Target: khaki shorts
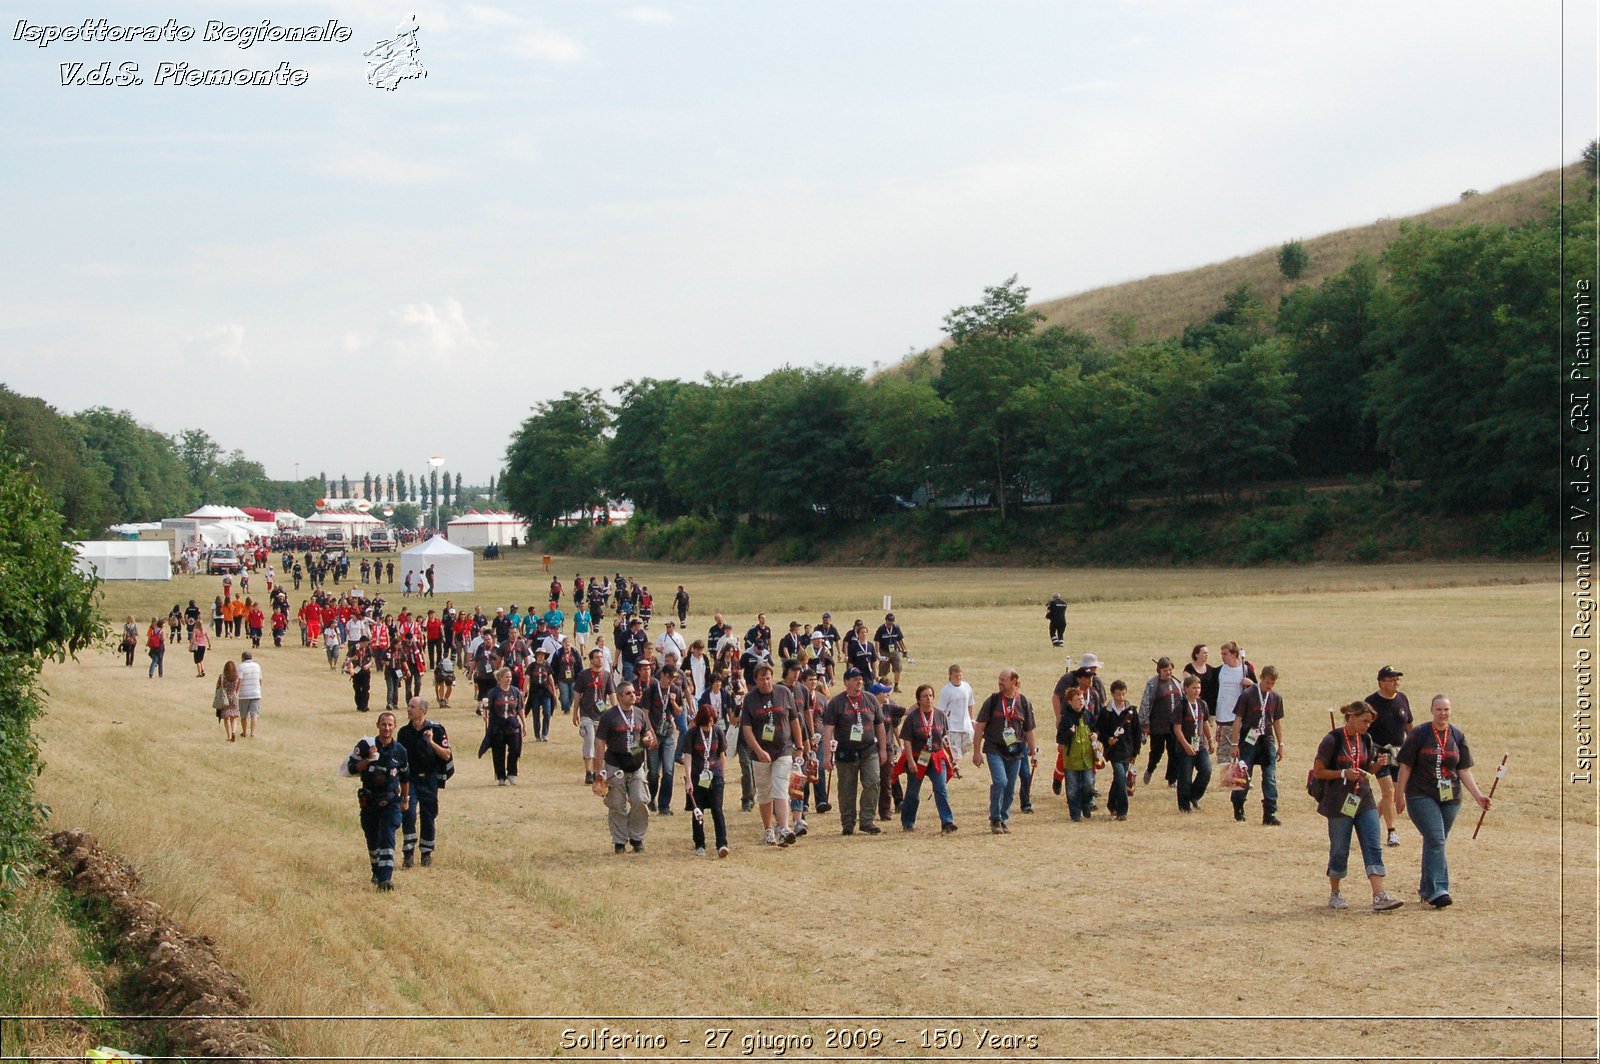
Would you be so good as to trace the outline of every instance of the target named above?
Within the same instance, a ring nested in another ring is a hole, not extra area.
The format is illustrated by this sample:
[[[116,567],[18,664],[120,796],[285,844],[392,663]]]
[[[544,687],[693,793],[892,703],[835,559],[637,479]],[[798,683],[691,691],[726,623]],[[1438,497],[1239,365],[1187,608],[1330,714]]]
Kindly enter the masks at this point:
[[[769,763],[753,758],[753,772],[754,780],[753,793],[758,804],[764,804],[768,801],[789,801],[789,788],[793,767],[793,758],[790,754],[775,759]]]
[[[258,698],[241,699],[239,703],[239,716],[242,718],[259,718],[261,700]]]
[[[878,674],[880,678],[885,678],[892,673],[897,674],[902,673],[904,660],[900,650],[891,650],[880,658],[878,664]]]
[[[596,733],[598,721],[587,717],[581,717],[578,725],[582,742],[582,758],[589,759],[596,757]]]

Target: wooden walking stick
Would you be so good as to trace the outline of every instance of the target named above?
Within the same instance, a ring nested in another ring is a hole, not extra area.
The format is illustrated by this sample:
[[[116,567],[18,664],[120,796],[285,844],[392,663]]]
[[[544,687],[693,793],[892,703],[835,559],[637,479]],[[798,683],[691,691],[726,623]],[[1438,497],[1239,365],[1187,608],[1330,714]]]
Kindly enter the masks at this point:
[[[1494,779],[1488,796],[1491,802],[1499,782],[1506,774],[1509,752],[1503,755],[1502,760],[1496,770]],[[1487,808],[1483,808],[1480,812],[1480,816],[1471,838],[1475,840],[1487,814]]]

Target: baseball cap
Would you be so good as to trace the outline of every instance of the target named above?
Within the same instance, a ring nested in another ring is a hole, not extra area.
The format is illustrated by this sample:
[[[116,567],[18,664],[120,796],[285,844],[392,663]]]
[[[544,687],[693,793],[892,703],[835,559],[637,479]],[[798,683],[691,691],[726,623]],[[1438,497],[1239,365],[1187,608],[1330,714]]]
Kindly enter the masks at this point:
[[[1385,665],[1377,672],[1377,679],[1380,680],[1403,677],[1404,673],[1390,665]]]
[[[864,674],[859,668],[851,667],[846,670],[844,674],[844,679],[847,680],[854,678],[863,678]]]
[[[877,695],[891,693],[893,688],[890,685],[881,683],[874,683],[867,688],[868,692]]]

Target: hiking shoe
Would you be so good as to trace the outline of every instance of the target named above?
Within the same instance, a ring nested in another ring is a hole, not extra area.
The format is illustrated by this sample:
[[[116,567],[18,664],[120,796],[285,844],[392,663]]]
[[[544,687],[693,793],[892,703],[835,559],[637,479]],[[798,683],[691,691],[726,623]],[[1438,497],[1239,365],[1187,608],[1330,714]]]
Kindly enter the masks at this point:
[[[1437,909],[1442,909],[1452,904],[1452,899],[1449,893],[1443,893],[1428,902]]]
[[[875,824],[862,824],[859,829],[863,834],[872,835],[878,835],[882,833],[882,829]]]
[[[1386,892],[1381,892],[1373,896],[1372,908],[1374,912],[1388,911],[1401,907],[1405,902],[1390,895]]]
[[[635,853],[641,853],[644,849],[644,842],[641,840],[633,840],[629,843]]]
[[[1113,814],[1113,820],[1119,822],[1123,822],[1127,820],[1127,814]]]
[[[729,848],[725,845],[719,847],[717,853],[718,858],[722,859],[727,857],[729,853]]]
[[[584,781],[586,785],[591,785],[594,783],[595,773],[586,771]]]
[[[1026,814],[1032,814],[1034,810],[1031,804],[1022,806],[1021,813]]]
[[[517,777],[511,775],[508,779],[509,784],[515,786],[518,782]]]
[[[1000,823],[1001,834],[1010,834],[1009,825],[1007,821],[1002,820]]]
[[[1243,822],[1245,819],[1244,809],[1240,806],[1234,806],[1234,820],[1237,822]]]
[[[990,828],[991,834],[1003,834],[1002,829],[999,821],[995,820],[990,820]]]
[[[704,857],[706,854],[706,850],[702,847],[698,847],[693,850],[693,856],[698,857]]]
[[[619,855],[623,854],[626,849],[626,845],[623,843],[614,843],[614,854]]]
[[[854,827],[844,827],[841,832],[841,836],[852,836],[856,833]]]
[[[1191,810],[1194,812],[1200,812],[1201,808],[1200,804],[1198,800],[1193,800],[1195,801],[1191,801]]]
[[[421,855],[420,862],[423,867],[431,867],[433,862],[433,855],[432,851],[423,851]]]
[[[1392,847],[1398,847],[1401,843],[1396,829],[1390,829],[1387,836],[1387,846]]]
[[[795,824],[794,833],[797,837],[804,837],[808,832],[808,827],[803,817]]]
[[[402,867],[406,869],[413,868],[415,863],[415,856],[413,852],[406,852],[403,856]]]
[[[764,834],[763,843],[769,846],[775,846],[777,843],[776,832],[772,829],[767,829]]]
[[[1146,770],[1142,776],[1142,784],[1148,785],[1152,776],[1152,770]]]
[[[831,803],[825,802],[819,802],[816,807],[816,812],[819,814],[825,814],[831,811],[832,806]]]
[[[957,825],[953,822],[942,824],[941,827],[941,834],[948,834],[958,831]]]
[[[781,848],[791,846],[798,840],[796,834],[792,831],[784,831],[779,835],[778,844]]]
[[[749,813],[753,809],[754,805],[753,800],[743,800],[741,803],[741,812]]]
[[[1338,893],[1331,893],[1328,903],[1328,908],[1336,910],[1344,910],[1348,909],[1348,902]]]
[[[1262,822],[1263,826],[1281,826],[1282,822],[1275,814],[1268,813],[1264,815]]]

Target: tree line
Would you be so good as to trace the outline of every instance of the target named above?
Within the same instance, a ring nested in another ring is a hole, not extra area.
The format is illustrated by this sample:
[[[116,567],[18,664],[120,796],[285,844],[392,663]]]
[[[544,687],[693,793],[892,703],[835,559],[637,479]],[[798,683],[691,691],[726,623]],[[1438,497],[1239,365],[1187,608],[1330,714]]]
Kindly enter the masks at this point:
[[[1083,504],[1115,516],[1138,498],[1229,499],[1264,481],[1383,477],[1416,484],[1415,496],[1427,509],[1464,512],[1536,508],[1553,527],[1560,461],[1550,442],[1559,417],[1557,332],[1563,237],[1593,247],[1595,217],[1580,204],[1519,225],[1406,226],[1379,259],[1362,258],[1318,284],[1294,287],[1273,310],[1255,289],[1237,287],[1211,316],[1174,336],[1142,343],[1042,325],[1015,276],[944,317],[948,346],[872,378],[852,367],[785,367],[753,380],[712,373],[700,380],[643,379],[624,382],[610,402],[597,390],[577,390],[536,405],[510,441],[501,490],[512,507],[538,523],[601,506],[606,498],[628,497],[653,518],[756,519],[806,533],[912,503],[992,505],[1002,521],[1020,507],[1042,502]],[[1568,281],[1592,272],[1593,262],[1567,260]],[[1307,265],[1291,255],[1295,275]]]
[[[109,525],[179,516],[208,503],[258,507],[310,515],[318,499],[352,497],[352,486],[361,484],[364,498],[395,502],[395,522],[400,527],[418,527],[420,511],[436,512],[443,522],[451,512],[486,500],[482,489],[464,485],[461,474],[431,468],[421,476],[404,472],[364,475],[361,481],[319,473],[300,480],[278,480],[268,477],[262,464],[235,450],[227,453],[204,429],[186,429],[173,437],[138,422],[130,412],[98,407],[64,415],[41,399],[20,394],[0,384],[0,440],[17,453],[39,489],[53,501],[71,535],[92,538],[101,535]]]

